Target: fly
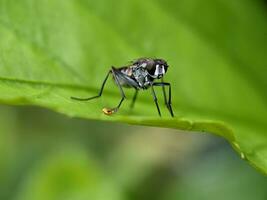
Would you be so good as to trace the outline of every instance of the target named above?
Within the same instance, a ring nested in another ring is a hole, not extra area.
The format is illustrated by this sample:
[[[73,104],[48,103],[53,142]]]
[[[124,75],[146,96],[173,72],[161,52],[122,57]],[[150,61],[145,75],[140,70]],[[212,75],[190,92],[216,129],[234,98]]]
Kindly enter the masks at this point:
[[[108,115],[115,113],[118,111],[122,103],[126,97],[124,92],[123,87],[128,88],[135,88],[135,93],[132,100],[131,106],[133,109],[137,96],[139,90],[144,90],[150,88],[152,93],[153,99],[155,103],[159,116],[161,116],[161,112],[158,103],[157,97],[155,92],[154,87],[162,87],[165,104],[169,111],[171,116],[174,117],[174,116],[171,104],[171,84],[163,81],[163,76],[167,73],[168,65],[166,61],[162,59],[140,58],[133,62],[129,65],[118,68],[112,66],[105,78],[99,91],[98,95],[92,97],[86,98],[71,97],[71,99],[82,101],[88,101],[97,98],[101,97],[107,80],[111,73],[115,82],[118,87],[121,94],[121,99],[119,103],[116,107],[112,108],[103,108],[103,112]],[[168,99],[167,97],[165,87],[168,87]],[[162,82],[153,82],[158,79]]]

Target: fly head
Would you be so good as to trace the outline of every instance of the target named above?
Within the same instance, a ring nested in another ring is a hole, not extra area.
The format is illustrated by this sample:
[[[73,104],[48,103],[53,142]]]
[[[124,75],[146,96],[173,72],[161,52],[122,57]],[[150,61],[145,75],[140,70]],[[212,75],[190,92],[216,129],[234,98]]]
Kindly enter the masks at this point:
[[[150,76],[155,79],[159,79],[163,77],[167,71],[168,67],[168,65],[166,61],[162,59],[154,59],[153,65],[147,66],[147,69]]]
[[[139,67],[141,67],[145,69],[150,77],[154,79],[159,79],[163,77],[167,71],[168,67],[168,65],[166,61],[162,59],[143,58],[142,58],[140,59],[139,59],[134,63]]]

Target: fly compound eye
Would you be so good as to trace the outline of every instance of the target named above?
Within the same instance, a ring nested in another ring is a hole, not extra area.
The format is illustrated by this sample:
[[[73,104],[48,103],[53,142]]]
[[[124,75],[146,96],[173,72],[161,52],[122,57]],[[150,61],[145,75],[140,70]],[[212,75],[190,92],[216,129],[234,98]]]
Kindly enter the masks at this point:
[[[168,65],[164,65],[164,69],[165,73],[166,73],[168,69]]]

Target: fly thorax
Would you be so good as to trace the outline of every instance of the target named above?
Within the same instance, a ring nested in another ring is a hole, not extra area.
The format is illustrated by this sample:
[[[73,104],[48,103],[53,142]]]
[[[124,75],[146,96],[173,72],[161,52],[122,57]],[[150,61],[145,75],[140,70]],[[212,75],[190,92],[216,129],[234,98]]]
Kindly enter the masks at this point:
[[[148,73],[146,69],[142,67],[136,67],[133,71],[133,75],[134,77],[138,83],[140,87],[143,87],[147,85],[148,84],[149,84],[148,80],[147,76],[148,78]]]

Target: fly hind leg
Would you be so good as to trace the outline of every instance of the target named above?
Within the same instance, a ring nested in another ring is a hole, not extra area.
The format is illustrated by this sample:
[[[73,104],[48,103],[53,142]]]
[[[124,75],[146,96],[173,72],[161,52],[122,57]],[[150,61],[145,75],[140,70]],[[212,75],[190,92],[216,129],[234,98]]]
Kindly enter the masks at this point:
[[[101,97],[102,93],[103,93],[104,87],[109,76],[111,72],[111,69],[106,76],[101,86],[101,88],[98,94],[98,95],[92,97],[86,98],[75,97],[71,97],[71,99],[81,101],[86,101]]]
[[[117,107],[113,108],[104,108],[103,111],[105,114],[110,115],[117,112],[119,109],[122,103],[126,97],[121,85],[119,81],[120,76],[120,72],[117,71],[116,68],[112,67],[111,72],[117,85],[119,88],[121,95],[121,99]]]

